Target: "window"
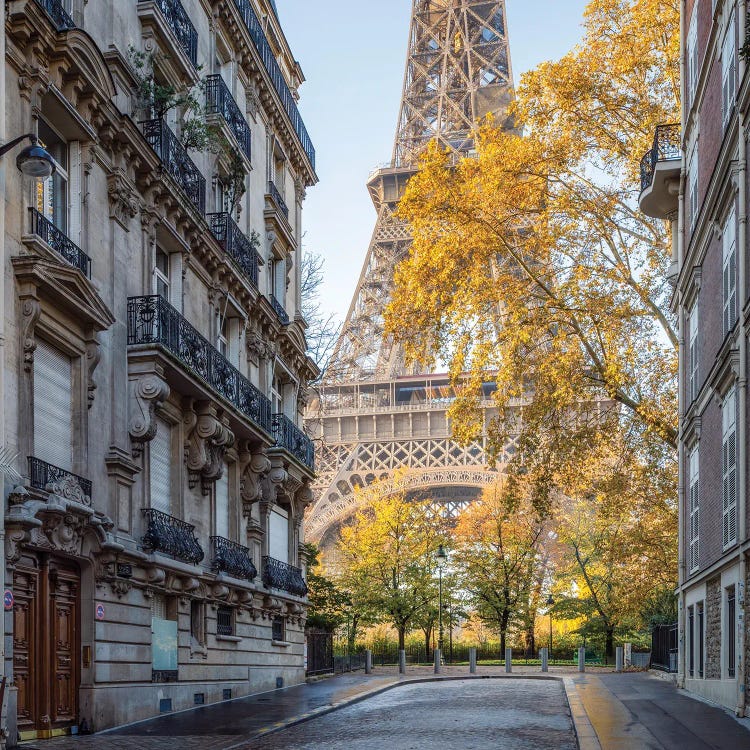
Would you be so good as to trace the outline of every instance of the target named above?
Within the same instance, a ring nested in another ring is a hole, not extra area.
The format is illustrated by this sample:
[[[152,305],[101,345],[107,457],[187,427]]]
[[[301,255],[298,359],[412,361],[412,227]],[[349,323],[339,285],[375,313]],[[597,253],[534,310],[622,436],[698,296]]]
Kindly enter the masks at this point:
[[[191,601],[190,618],[190,627],[191,637],[197,646],[205,646],[205,605],[203,601],[195,599]]]
[[[157,246],[155,254],[154,281],[154,292],[168,301],[170,298],[169,290],[170,288],[170,259],[168,254],[164,252],[161,248]]]
[[[722,402],[722,461],[723,539],[724,548],[736,542],[737,532],[737,509],[736,505],[737,495],[736,454],[736,389],[733,385]]]
[[[222,635],[229,636],[233,635],[233,614],[231,608],[221,606],[217,608],[217,635]]]
[[[688,99],[687,104],[689,108],[694,100],[697,89],[698,65],[697,23],[697,13],[694,9],[691,20],[686,40],[687,74],[688,79],[687,84]]]
[[[72,362],[69,357],[43,340],[38,340],[34,358],[34,456],[39,459],[67,471],[72,471],[72,422],[73,418],[71,381],[72,377]]]
[[[169,253],[164,249],[157,245],[155,249],[153,280],[153,293],[160,295],[182,313],[182,257],[179,252]]]
[[[269,544],[268,548],[270,557],[286,563],[289,562],[289,527],[288,516],[285,510],[280,508],[274,508],[269,515]]]
[[[695,611],[693,605],[688,608],[688,669],[690,678],[694,676],[695,666]]]
[[[283,618],[279,617],[275,617],[272,622],[272,641],[285,641],[285,623]]]
[[[698,677],[703,679],[704,673],[704,607],[703,602],[697,603],[697,641],[696,645],[698,653]]]
[[[149,444],[150,464],[150,507],[170,515],[171,509],[172,475],[172,426],[164,420],[156,417],[157,430],[156,434]]]
[[[732,12],[723,42],[721,54],[722,76],[722,123],[726,125],[733,110],[736,93],[736,51],[735,16]]]
[[[229,539],[229,490],[228,467],[225,463],[221,478],[215,482],[215,513],[216,515],[215,530],[216,535],[224,538]]]
[[[689,507],[690,511],[689,520],[690,527],[689,538],[689,568],[690,572],[697,570],[699,566],[699,528],[700,524],[699,485],[699,446],[696,444],[691,451],[689,457]]]
[[[272,259],[270,264],[271,278],[271,292],[283,308],[285,304],[286,288],[286,261],[282,260]]]
[[[229,351],[229,327],[227,317],[220,315],[217,327],[218,331],[217,338],[217,348],[224,357],[228,357]]]
[[[727,642],[727,676],[731,678],[735,677],[736,665],[736,638],[737,634],[736,613],[736,601],[735,586],[733,585],[727,589],[726,629],[725,627]]]
[[[694,227],[698,216],[698,149],[697,144],[692,149],[688,163],[688,195],[690,219],[690,225],[691,231]]]
[[[270,397],[272,408],[272,413],[279,414],[283,412],[283,385],[277,375],[273,375]]]
[[[696,299],[691,308],[688,315],[688,338],[689,342],[688,351],[688,401],[691,402],[697,397],[699,385],[698,354],[698,303]]]
[[[724,337],[733,328],[736,317],[736,212],[733,206],[724,224],[722,231],[722,272],[723,282],[722,286],[723,292],[723,333]]]

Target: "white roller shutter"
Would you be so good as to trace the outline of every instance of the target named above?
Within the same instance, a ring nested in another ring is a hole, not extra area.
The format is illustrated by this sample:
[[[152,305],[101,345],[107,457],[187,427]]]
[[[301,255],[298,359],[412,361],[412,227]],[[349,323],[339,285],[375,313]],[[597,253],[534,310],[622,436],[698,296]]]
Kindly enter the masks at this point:
[[[271,558],[287,563],[289,560],[288,517],[275,510],[270,513],[269,522],[269,554]]]
[[[215,484],[216,508],[216,535],[230,540],[229,531],[229,493],[228,468],[225,464],[222,476]]]
[[[155,436],[150,443],[150,507],[171,515],[172,458],[171,451],[171,427],[164,419],[156,418],[157,431]]]
[[[36,458],[68,471],[72,471],[72,403],[71,386],[72,370],[70,358],[42,340],[38,340],[34,358],[34,454]]]

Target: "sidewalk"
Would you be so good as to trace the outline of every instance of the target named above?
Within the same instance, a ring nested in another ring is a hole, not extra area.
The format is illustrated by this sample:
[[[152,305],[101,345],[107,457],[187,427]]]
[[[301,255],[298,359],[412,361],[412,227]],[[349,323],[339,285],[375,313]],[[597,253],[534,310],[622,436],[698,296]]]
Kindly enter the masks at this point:
[[[750,720],[739,721],[722,709],[692,698],[669,682],[649,673],[614,674],[610,668],[590,668],[582,675],[573,667],[551,667],[549,674],[543,676],[538,667],[514,667],[511,675],[505,674],[503,667],[480,667],[476,677],[508,679],[519,677],[539,679],[557,678],[564,682],[581,750],[642,750],[663,748],[667,750],[750,750]],[[361,672],[328,678],[311,683],[171,714],[90,736],[59,738],[42,742],[32,741],[20,745],[27,750],[74,750],[90,748],[100,750],[173,750],[177,737],[180,750],[238,750],[258,737],[321,715],[402,684],[436,679],[432,667],[408,667],[406,675],[400,677],[395,667],[377,667],[371,676]],[[446,666],[437,679],[469,678],[468,667]]]

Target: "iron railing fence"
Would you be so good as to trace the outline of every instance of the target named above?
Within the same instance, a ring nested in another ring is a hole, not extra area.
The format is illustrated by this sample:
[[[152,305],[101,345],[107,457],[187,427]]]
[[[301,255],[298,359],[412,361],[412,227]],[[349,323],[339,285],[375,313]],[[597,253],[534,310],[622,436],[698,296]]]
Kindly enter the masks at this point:
[[[75,23],[70,15],[65,9],[60,0],[36,0],[36,2],[51,18],[58,32],[65,31],[76,27]]]
[[[128,324],[128,345],[156,344],[162,346],[179,360],[189,371],[205,383],[215,392],[234,406],[251,421],[271,436],[273,431],[270,400],[256,387],[196,330],[175,308],[159,295],[128,298],[127,320]]]
[[[281,193],[273,181],[269,181],[267,190],[272,199],[284,216],[287,220],[289,216],[289,209],[281,194]]]
[[[246,119],[242,113],[227,85],[220,74],[213,74],[206,77],[205,81],[206,101],[206,114],[217,114],[222,116],[237,142],[241,150],[247,158],[251,161],[251,131]]]
[[[34,207],[30,209],[31,225],[31,233],[39,237],[67,262],[84,273],[87,277],[91,278],[91,258],[84,252],[46,217]]]
[[[273,427],[277,446],[284,448],[303,464],[314,471],[314,445],[311,439],[284,414],[273,414]]]
[[[33,456],[28,456],[27,459],[31,486],[37,489],[46,490],[49,485],[58,484],[67,479],[78,485],[83,495],[90,499],[92,495],[92,481],[83,477],[53,465]]]
[[[301,569],[279,560],[273,558],[269,556],[263,556],[263,570],[262,579],[265,586],[276,588],[301,597],[307,596],[308,589],[307,585],[303,577]]]
[[[252,560],[249,548],[220,536],[211,536],[210,540],[213,548],[213,565],[215,570],[219,572],[225,572],[237,578],[253,581],[257,575],[257,570]]]
[[[267,72],[303,149],[307,156],[313,169],[315,169],[315,151],[293,96],[285,80],[282,72],[266,37],[261,23],[249,0],[233,0],[239,12]]]
[[[177,39],[180,46],[190,61],[193,67],[197,69],[198,34],[180,0],[156,0],[155,4],[159,8],[167,24]]]
[[[334,655],[334,673],[337,674],[348,672],[352,672],[365,669],[366,663],[366,653],[362,651],[354,654]]]
[[[144,137],[160,159],[165,170],[170,175],[201,214],[205,214],[205,179],[185,148],[163,119],[157,118],[141,122],[143,129]]]
[[[658,162],[681,158],[681,127],[679,123],[673,123],[657,126],[652,147],[642,158],[640,164],[641,192],[651,186],[656,166]]]
[[[672,673],[676,673],[678,666],[678,626],[675,622],[674,624],[658,625],[653,626],[652,632],[651,667]]]
[[[195,526],[161,511],[151,508],[145,508],[141,511],[147,523],[146,531],[142,539],[143,548],[149,551],[158,551],[185,562],[196,564],[200,563],[204,557],[204,553],[194,532]]]
[[[274,310],[282,325],[288,325],[290,321],[289,317],[284,307],[280,301],[272,294],[269,295],[269,300]]]
[[[257,251],[250,240],[239,228],[228,212],[208,214],[206,217],[214,237],[228,255],[233,259],[256,288],[258,287],[260,257]]]
[[[307,656],[306,675],[310,676],[334,673],[333,634],[329,631],[313,629],[308,629],[305,633],[307,648]]]

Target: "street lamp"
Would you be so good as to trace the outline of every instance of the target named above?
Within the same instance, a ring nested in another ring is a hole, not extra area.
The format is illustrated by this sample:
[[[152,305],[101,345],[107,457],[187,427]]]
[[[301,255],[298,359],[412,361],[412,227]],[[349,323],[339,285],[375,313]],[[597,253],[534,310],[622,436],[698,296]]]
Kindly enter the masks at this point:
[[[549,657],[551,660],[552,648],[552,608],[555,602],[552,595],[550,594],[547,601],[550,622],[549,627]]]
[[[443,642],[443,631],[442,608],[442,575],[443,569],[447,562],[448,556],[443,545],[440,544],[435,554],[435,558],[439,573],[439,627],[438,648],[442,656]]]
[[[22,149],[16,159],[17,169],[26,175],[38,178],[48,178],[56,171],[56,162],[49,152],[40,145],[36,134],[28,133],[14,139],[0,147],[0,157],[4,156],[9,151],[24,140],[29,139],[31,144]]]

